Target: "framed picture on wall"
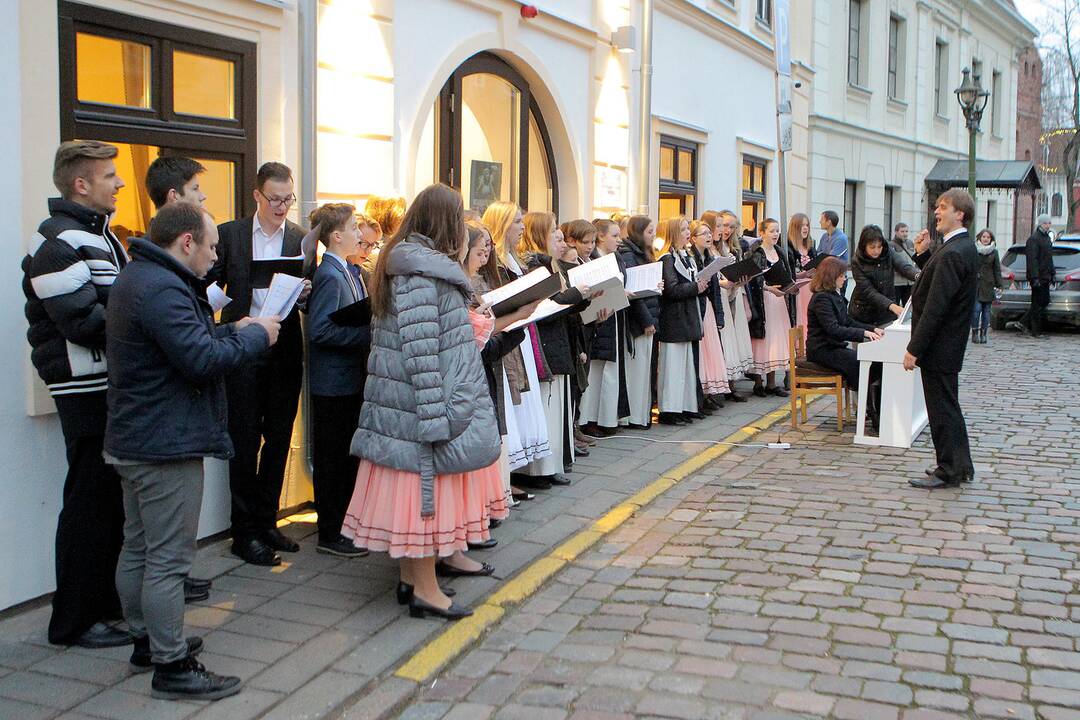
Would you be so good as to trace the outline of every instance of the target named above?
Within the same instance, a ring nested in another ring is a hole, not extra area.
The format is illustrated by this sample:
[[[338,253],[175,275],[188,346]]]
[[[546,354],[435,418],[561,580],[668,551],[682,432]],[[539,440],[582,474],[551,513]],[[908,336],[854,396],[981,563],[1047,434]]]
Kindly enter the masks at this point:
[[[476,160],[472,160],[470,170],[470,193],[469,208],[481,214],[493,202],[499,200],[502,178],[502,163]]]

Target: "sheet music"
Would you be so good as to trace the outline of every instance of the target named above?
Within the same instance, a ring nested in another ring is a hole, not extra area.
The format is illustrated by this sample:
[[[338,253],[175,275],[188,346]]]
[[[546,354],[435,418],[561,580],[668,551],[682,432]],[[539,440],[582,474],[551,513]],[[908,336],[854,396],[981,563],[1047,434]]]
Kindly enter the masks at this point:
[[[258,316],[263,317],[277,316],[283,319],[290,313],[303,289],[304,283],[302,278],[275,272],[273,277],[264,302]]]
[[[492,306],[496,305],[524,291],[548,277],[552,274],[544,267],[539,267],[520,278],[483,294],[481,299],[485,303]]]
[[[217,313],[230,303],[232,300],[220,287],[215,281],[207,287],[207,297],[213,313]]]
[[[570,306],[560,304],[551,299],[544,299],[529,317],[514,323],[503,330],[506,331],[514,330],[544,319],[561,311],[568,309]]]
[[[603,281],[597,285],[591,285],[590,288],[595,292],[604,291],[601,296],[592,298],[589,306],[579,313],[583,324],[589,324],[595,321],[600,311],[607,308],[613,312],[627,308],[630,304],[620,275]]]
[[[612,253],[602,257],[574,267],[568,270],[568,278],[571,286],[576,287],[586,285],[592,288],[611,278],[616,277],[622,282],[622,275],[619,271],[616,255]]]
[[[658,287],[662,281],[662,262],[655,262],[649,264],[628,268],[626,275],[626,291],[637,297],[660,294]]]
[[[734,256],[719,256],[703,268],[697,274],[697,279],[703,279],[707,280],[717,273],[723,268],[736,262]]]

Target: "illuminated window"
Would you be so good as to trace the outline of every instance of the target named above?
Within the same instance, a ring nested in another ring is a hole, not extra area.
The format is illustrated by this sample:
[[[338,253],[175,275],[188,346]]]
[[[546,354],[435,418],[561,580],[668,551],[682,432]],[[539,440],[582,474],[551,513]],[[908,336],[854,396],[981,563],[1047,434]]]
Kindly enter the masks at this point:
[[[254,187],[257,155],[255,108],[255,44],[76,3],[59,2],[61,138],[97,139],[118,146],[117,172],[127,185],[118,195],[118,208],[112,222],[121,238],[145,234],[153,209],[144,189],[146,169],[159,155],[184,156],[198,160],[207,170],[200,176],[200,186],[207,198],[206,207],[220,223],[255,210],[250,188]]]
[[[759,223],[766,218],[766,178],[767,164],[765,160],[753,156],[743,155],[743,173],[741,211],[741,223],[745,233],[757,237]]]
[[[151,105],[150,79],[151,75],[151,47],[144,44],[81,32],[76,34],[77,82],[77,97],[82,102],[150,109]]]
[[[696,216],[697,172],[697,144],[681,139],[668,136],[661,136],[660,143],[659,204],[659,219],[663,220],[677,215]]]

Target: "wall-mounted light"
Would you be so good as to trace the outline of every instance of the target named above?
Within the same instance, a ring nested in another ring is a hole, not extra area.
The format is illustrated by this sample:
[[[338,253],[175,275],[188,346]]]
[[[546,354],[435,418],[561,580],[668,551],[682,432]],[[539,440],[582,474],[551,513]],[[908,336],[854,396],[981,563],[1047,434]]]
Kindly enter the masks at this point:
[[[619,26],[612,34],[612,45],[621,53],[633,53],[636,49],[636,35],[634,26]]]

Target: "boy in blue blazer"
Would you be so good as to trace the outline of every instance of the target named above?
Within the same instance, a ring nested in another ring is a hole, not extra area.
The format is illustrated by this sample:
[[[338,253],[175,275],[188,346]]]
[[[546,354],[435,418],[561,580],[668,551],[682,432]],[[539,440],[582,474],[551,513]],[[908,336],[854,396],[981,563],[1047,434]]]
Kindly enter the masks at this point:
[[[350,443],[357,426],[363,397],[370,332],[369,325],[354,326],[339,324],[330,317],[334,312],[368,298],[363,270],[349,262],[349,256],[363,255],[362,235],[353,205],[332,202],[312,212],[311,224],[325,249],[322,259],[315,271],[307,318],[309,385],[312,415],[313,469],[314,498],[318,517],[318,552],[344,557],[359,557],[368,553],[341,535],[342,523],[354,489],[358,460],[350,455]]]

